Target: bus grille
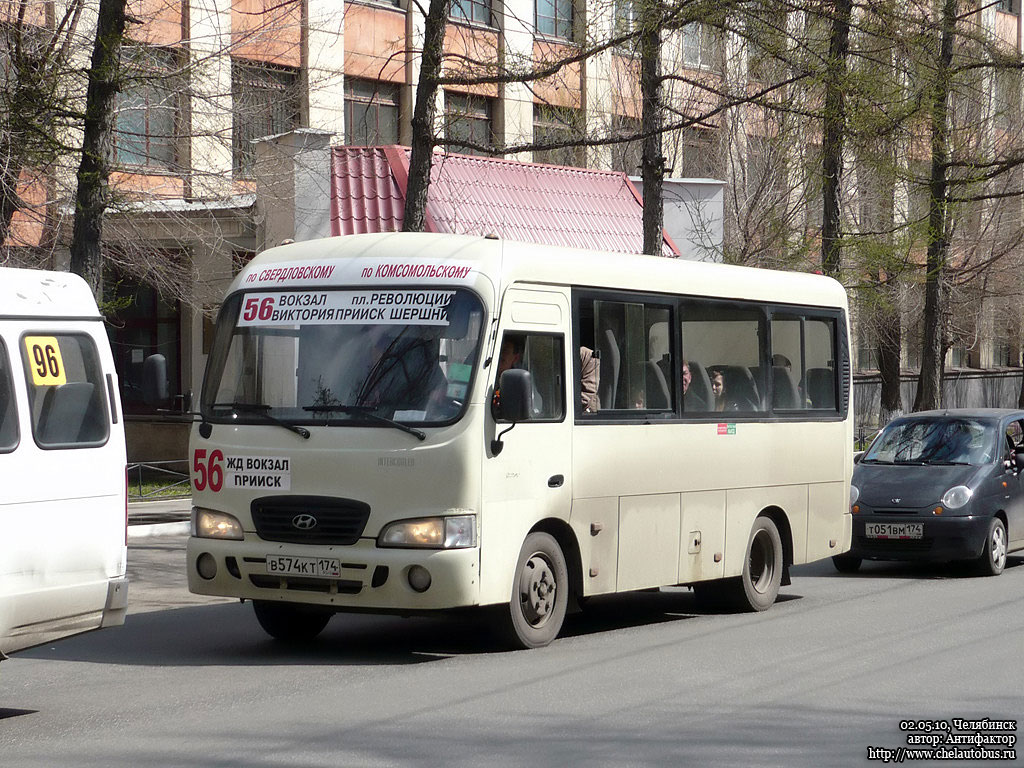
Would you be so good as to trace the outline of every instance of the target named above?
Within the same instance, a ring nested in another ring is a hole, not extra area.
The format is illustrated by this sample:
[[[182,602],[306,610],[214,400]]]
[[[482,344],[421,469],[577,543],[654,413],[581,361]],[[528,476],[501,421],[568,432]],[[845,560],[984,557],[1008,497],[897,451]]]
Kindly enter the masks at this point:
[[[370,505],[354,500],[329,497],[307,496],[280,496],[259,498],[252,502],[251,511],[257,533],[262,540],[301,544],[354,545],[362,534],[370,513]]]

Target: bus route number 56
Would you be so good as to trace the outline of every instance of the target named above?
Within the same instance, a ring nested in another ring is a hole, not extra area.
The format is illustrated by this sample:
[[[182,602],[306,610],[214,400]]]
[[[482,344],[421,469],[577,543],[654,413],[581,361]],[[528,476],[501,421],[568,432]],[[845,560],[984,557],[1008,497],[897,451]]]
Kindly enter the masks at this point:
[[[219,450],[212,451],[207,461],[207,451],[203,449],[196,449],[193,458],[193,470],[196,475],[193,480],[194,487],[198,492],[208,488],[215,493],[222,489],[223,482],[223,453]]]

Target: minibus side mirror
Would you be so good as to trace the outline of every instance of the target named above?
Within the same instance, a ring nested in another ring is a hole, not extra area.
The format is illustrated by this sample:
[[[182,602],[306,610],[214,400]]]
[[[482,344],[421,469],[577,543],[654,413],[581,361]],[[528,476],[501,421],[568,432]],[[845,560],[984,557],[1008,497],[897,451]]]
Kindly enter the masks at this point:
[[[161,354],[154,354],[147,357],[143,362],[142,379],[143,398],[146,405],[154,406],[166,402],[169,397],[169,389],[167,379],[167,364],[165,356]]]
[[[501,375],[499,385],[501,411],[500,415],[502,419],[512,422],[510,426],[497,435],[496,439],[491,441],[491,453],[495,456],[501,453],[503,447],[502,436],[512,429],[516,423],[529,420],[533,411],[533,388],[531,372],[520,369],[511,369],[504,371]]]
[[[533,396],[532,377],[530,372],[522,369],[511,369],[502,373],[500,381],[501,418],[514,423],[528,420],[532,414]]]

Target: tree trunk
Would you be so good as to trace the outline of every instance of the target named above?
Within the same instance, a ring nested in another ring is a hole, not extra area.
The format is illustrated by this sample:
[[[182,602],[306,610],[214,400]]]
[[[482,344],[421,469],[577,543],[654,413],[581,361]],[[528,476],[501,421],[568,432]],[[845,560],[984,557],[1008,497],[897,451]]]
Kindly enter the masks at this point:
[[[121,45],[126,22],[126,0],[100,0],[96,34],[88,80],[82,156],[77,178],[76,204],[70,255],[70,270],[83,277],[99,300],[102,292],[102,231],[104,214],[109,201],[109,174],[116,100],[120,85],[118,76]]]
[[[878,321],[879,332],[878,343],[879,367],[881,383],[879,426],[884,427],[889,421],[903,414],[903,407],[900,386],[900,362],[902,338],[898,303],[890,303]]]
[[[846,87],[847,61],[849,46],[849,32],[852,0],[835,0],[827,72],[822,148],[823,158],[822,270],[825,274],[838,278],[840,274],[842,261],[841,246],[841,201],[844,142],[846,123],[844,91]]]
[[[14,161],[13,152],[5,154],[7,161],[0,176],[0,247],[5,246],[9,233],[14,213],[21,207],[22,202],[18,193],[18,183],[20,176],[20,166]]]
[[[948,320],[949,287],[947,273],[949,227],[947,163],[949,154],[948,102],[951,89],[951,70],[957,7],[957,0],[942,0],[942,12],[939,53],[932,96],[931,163],[928,239],[922,345],[922,363],[914,406],[915,411],[941,408],[944,358],[949,345]]]
[[[445,27],[448,18],[449,0],[430,0],[425,22],[424,40],[412,124],[410,164],[403,219],[403,232],[423,232],[434,148],[437,140],[434,136],[438,79],[441,75]]]
[[[661,255],[663,246],[664,207],[663,198],[664,163],[661,128],[663,109],[661,79],[661,46],[660,29],[657,18],[658,3],[653,0],[645,0],[642,7],[641,29],[639,42],[641,55],[640,76],[642,107],[641,129],[644,135],[642,160],[643,202],[642,224],[643,230],[643,254]]]

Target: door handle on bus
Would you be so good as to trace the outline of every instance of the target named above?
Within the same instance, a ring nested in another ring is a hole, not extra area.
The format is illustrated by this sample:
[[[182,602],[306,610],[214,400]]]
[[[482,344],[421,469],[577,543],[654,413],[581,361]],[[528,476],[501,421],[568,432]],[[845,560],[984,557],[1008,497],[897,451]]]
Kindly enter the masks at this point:
[[[552,488],[556,488],[562,486],[564,482],[564,476],[560,474],[551,476],[548,480],[548,486]]]

